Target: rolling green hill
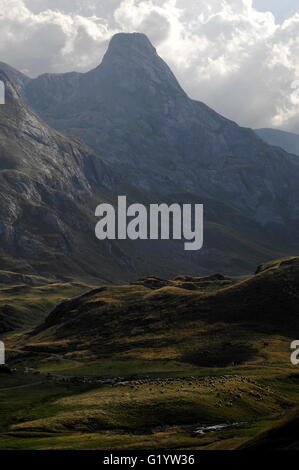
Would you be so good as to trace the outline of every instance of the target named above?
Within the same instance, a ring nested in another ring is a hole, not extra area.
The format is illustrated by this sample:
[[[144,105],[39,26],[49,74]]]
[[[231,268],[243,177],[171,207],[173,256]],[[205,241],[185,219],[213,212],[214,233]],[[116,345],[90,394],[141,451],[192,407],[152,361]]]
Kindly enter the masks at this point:
[[[253,448],[266,442],[279,440],[281,426],[274,423],[299,404],[298,375],[290,360],[290,344],[298,335],[299,258],[286,258],[259,266],[255,274],[243,279],[235,279],[218,274],[204,277],[181,275],[172,280],[151,276],[125,286],[102,286],[59,304],[41,325],[30,331],[9,332],[4,336],[9,369],[0,371],[0,402],[1,406],[0,449],[222,449]],[[41,293],[53,289],[53,295],[63,295],[63,288],[71,296],[70,286],[56,285],[26,286],[37,291],[36,301],[38,306]],[[293,440],[287,418],[286,436],[288,445],[293,445]],[[275,424],[274,431],[264,431]]]
[[[256,274],[241,280],[233,280],[219,275],[203,278],[181,276],[172,281],[167,281],[153,277],[144,279],[132,285],[122,286],[104,286],[90,291],[82,296],[63,302],[53,310],[42,325],[32,332],[26,340],[26,347],[32,350],[54,350],[70,355],[90,355],[97,358],[108,357],[118,359],[133,358],[138,359],[149,358],[154,359],[177,360],[200,366],[223,366],[232,362],[239,364],[256,356],[256,343],[266,336],[281,335],[294,337],[299,334],[298,315],[299,283],[299,258],[294,257],[259,266]]]
[[[283,419],[278,422],[241,446],[240,450],[260,451],[279,450],[299,450],[299,439],[298,435],[299,425],[299,409],[296,408]]]
[[[45,319],[48,314],[55,305],[65,299],[70,298],[79,293],[89,289],[88,285],[72,282],[74,283],[55,283],[44,286],[34,287],[23,285],[18,285],[7,288],[0,288],[0,334],[10,331],[22,328],[31,328]]]

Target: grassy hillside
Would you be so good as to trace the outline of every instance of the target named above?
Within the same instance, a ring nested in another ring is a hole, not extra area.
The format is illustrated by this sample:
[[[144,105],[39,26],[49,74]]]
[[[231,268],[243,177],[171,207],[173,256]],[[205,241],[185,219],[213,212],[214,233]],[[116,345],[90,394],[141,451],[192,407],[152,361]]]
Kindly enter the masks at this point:
[[[155,277],[145,279],[134,285],[100,287],[72,300],[63,302],[55,308],[42,325],[31,333],[24,346],[32,351],[54,350],[69,356],[124,359],[178,360],[199,366],[224,366],[232,362],[239,364],[254,358],[262,346],[264,337],[284,336],[293,338],[299,332],[298,311],[299,287],[298,283],[299,271],[299,258],[288,258],[259,268],[257,274],[242,280],[235,281],[219,276],[203,278],[180,277],[173,281],[164,281]],[[267,359],[267,346],[262,359]]]
[[[271,450],[299,450],[299,439],[298,435],[299,425],[299,409],[297,408],[278,422],[241,446],[240,450],[262,451]]]
[[[231,279],[219,274],[207,277],[179,276],[171,281],[152,276],[126,286],[103,286],[59,304],[39,327],[26,333],[14,332],[6,335],[8,365],[17,369],[11,374],[0,373],[0,404],[1,408],[0,449],[166,449],[236,449],[247,444],[260,433],[274,424],[299,403],[297,368],[290,363],[290,344],[298,335],[299,258],[287,258],[260,266],[255,274],[244,279]]]
[[[82,283],[72,282],[59,283],[53,280],[37,276],[33,276],[5,271],[0,271],[0,334],[6,333],[13,330],[24,328],[31,328],[43,322],[44,320],[54,307],[63,300],[73,297],[90,289],[88,286]]]

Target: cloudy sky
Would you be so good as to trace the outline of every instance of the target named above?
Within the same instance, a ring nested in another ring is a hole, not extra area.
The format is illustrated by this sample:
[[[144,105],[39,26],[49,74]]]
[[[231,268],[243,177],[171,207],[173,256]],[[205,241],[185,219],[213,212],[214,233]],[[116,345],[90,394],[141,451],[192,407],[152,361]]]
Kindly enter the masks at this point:
[[[34,77],[44,72],[85,71],[97,66],[106,50],[110,36],[119,31],[130,32],[137,31],[146,33],[157,48],[159,54],[167,61],[190,96],[205,102],[219,112],[243,125],[254,127],[274,127],[299,132],[299,41],[299,0],[0,0],[0,59]]]

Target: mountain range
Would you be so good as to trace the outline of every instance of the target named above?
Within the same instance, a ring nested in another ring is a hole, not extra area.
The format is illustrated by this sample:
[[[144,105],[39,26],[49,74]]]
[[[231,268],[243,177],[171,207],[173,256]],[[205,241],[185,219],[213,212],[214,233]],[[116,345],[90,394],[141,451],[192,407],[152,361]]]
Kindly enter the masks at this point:
[[[281,147],[289,153],[299,155],[299,135],[294,133],[283,131],[278,129],[265,128],[261,129],[255,129],[256,134],[260,137],[267,143],[273,146]]]
[[[186,273],[195,274],[223,270],[230,274],[244,274],[268,259],[296,254],[298,250],[299,204],[299,161],[297,156],[266,143],[251,129],[243,128],[221,116],[204,104],[189,98],[145,35],[135,33],[114,35],[100,65],[87,73],[45,74],[32,80],[6,64],[0,63],[1,79],[6,83],[7,103],[0,108],[1,249],[0,256],[3,268],[13,271],[63,278],[72,278],[116,282],[154,273],[166,277]],[[99,242],[94,237],[95,207],[102,201],[114,202],[119,194],[126,194],[131,202],[149,203],[158,202],[203,203],[205,221],[204,248],[196,253],[185,253],[181,242],[131,242],[125,241]]]

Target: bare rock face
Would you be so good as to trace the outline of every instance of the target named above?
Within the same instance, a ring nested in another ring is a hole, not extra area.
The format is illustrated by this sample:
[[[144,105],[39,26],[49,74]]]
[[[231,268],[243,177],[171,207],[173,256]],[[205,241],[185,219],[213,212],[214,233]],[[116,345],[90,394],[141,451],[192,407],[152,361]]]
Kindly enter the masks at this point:
[[[111,84],[111,79],[114,86],[117,86],[135,95],[136,91],[142,92],[145,96],[154,97],[157,91],[160,95],[172,93],[186,97],[185,93],[180,86],[175,77],[167,65],[157,54],[156,50],[145,35],[137,33],[129,34],[120,33],[115,35],[111,40],[106,54],[100,66],[93,71],[94,75],[102,76],[102,80],[106,78],[109,87],[109,79]],[[149,83],[151,83],[152,87],[148,87]]]
[[[93,236],[92,201],[95,188],[100,192],[107,192],[113,180],[112,172],[95,153],[82,143],[64,136],[53,130],[27,108],[10,81],[4,73],[0,71],[0,79],[5,83],[6,93],[6,104],[0,107],[0,211],[1,269],[18,267],[23,272],[35,272],[60,278],[77,273],[83,275],[88,270],[91,277],[100,277],[98,260],[103,258],[103,248],[96,243]]]
[[[144,34],[128,34],[119,34],[113,37],[101,64],[95,69],[85,74],[44,75],[28,83],[25,88],[26,98],[31,107],[54,127],[68,133],[79,136],[95,149],[102,152],[107,160],[123,166],[129,178],[133,176],[134,183],[144,189],[166,193],[179,192],[188,192],[222,200],[239,209],[249,209],[255,213],[261,205],[265,209],[255,216],[259,223],[265,213],[265,220],[281,221],[283,214],[278,214],[274,204],[279,187],[284,185],[278,182],[286,177],[294,192],[295,186],[294,170],[297,178],[299,169],[298,161],[282,151],[265,144],[252,130],[243,128],[219,115],[202,103],[191,100],[185,93],[168,67],[158,55]]]
[[[28,79],[11,72],[6,65],[6,71],[13,81],[17,76],[19,90],[24,99],[39,117],[27,110],[21,125],[11,122],[5,131],[9,141],[8,148],[20,147],[22,141],[13,137],[22,128],[23,136],[33,144],[37,153],[30,156],[31,174],[40,175],[43,166],[43,177],[51,181],[51,187],[75,201],[86,195],[84,206],[95,209],[90,201],[98,198],[97,184],[101,186],[103,198],[125,193],[134,201],[138,193],[139,201],[203,203],[205,207],[205,241],[203,250],[192,255],[184,253],[181,245],[168,243],[158,245],[137,243],[133,246],[119,245],[112,258],[130,272],[131,278],[153,273],[164,277],[188,272],[192,274],[223,270],[230,274],[247,272],[268,259],[295,254],[299,248],[298,232],[299,224],[299,161],[297,157],[264,142],[251,129],[241,128],[235,123],[221,116],[204,104],[190,99],[182,89],[168,66],[158,55],[146,36],[136,33],[114,35],[101,65],[87,73],[46,74],[34,79]],[[27,161],[29,150],[15,160],[16,151],[7,152],[2,157],[4,170],[13,165],[19,168],[20,160]],[[88,147],[49,129],[41,119],[60,132],[78,137],[109,162],[109,166],[100,161]],[[10,218],[19,206],[12,197],[10,201]],[[31,180],[26,190],[31,195],[37,191]],[[13,224],[7,224],[6,237],[11,240]],[[24,171],[21,176],[13,176],[20,191]],[[75,239],[78,235],[67,233],[63,240]],[[61,239],[58,243],[57,251],[66,250]],[[52,210],[53,200],[48,197],[47,209]],[[48,224],[55,224],[48,214]],[[77,230],[82,230],[84,224],[79,223]],[[44,154],[42,163],[37,155]],[[110,252],[108,247],[104,260]]]

